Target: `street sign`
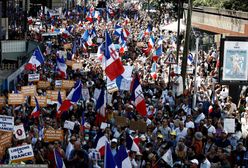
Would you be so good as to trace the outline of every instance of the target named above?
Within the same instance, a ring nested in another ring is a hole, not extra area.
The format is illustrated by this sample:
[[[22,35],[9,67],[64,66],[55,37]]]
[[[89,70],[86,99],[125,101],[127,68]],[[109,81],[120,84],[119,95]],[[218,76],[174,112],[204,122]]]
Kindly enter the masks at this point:
[[[168,64],[176,64],[176,62],[175,55],[172,53],[170,53],[165,60],[165,63]]]

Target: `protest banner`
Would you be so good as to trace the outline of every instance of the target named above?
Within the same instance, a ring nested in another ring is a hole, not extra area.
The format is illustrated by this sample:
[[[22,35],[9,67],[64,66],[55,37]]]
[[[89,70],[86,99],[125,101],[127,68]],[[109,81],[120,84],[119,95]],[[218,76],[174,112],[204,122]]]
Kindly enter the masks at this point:
[[[137,130],[143,133],[147,131],[147,124],[145,122],[141,121],[130,121],[130,129],[136,131]]]
[[[47,142],[59,141],[63,141],[64,135],[63,130],[57,130],[49,129],[45,129],[44,134],[44,141]]]
[[[225,118],[224,121],[224,130],[225,130],[229,133],[235,133],[235,119],[233,118]]]
[[[0,115],[0,130],[5,131],[12,131],[14,127],[14,117],[10,116],[2,115]]]
[[[40,77],[40,74],[28,74],[28,81],[31,82],[35,82],[39,81]]]
[[[10,147],[12,143],[12,139],[13,133],[11,132],[1,132],[0,139],[0,146],[4,148]]]
[[[40,107],[46,107],[47,105],[47,96],[36,96],[36,98],[38,102]],[[35,99],[34,96],[32,96],[30,105],[33,107],[37,106],[36,105]]]
[[[120,116],[116,116],[114,117],[115,119],[115,124],[118,126],[124,127],[128,125],[127,121],[128,119],[128,118]]]
[[[57,101],[58,97],[58,91],[56,90],[48,90],[46,91],[47,95],[47,101]],[[65,100],[66,96],[66,91],[64,90],[60,90],[60,94],[61,94],[62,101]]]
[[[38,81],[37,87],[41,89],[45,89],[51,86],[50,82],[46,81]]]
[[[75,124],[76,123],[71,121],[65,120],[64,124],[64,128],[71,130],[73,130],[75,125]]]
[[[21,89],[21,93],[25,95],[26,96],[32,96],[36,95],[36,85],[32,85],[30,86],[22,86]]]
[[[32,144],[27,144],[29,145],[26,145],[10,148],[8,150],[10,158],[10,161],[15,163],[28,160],[32,160],[34,156],[33,149],[31,145]]]
[[[62,80],[62,88],[65,89],[70,89],[74,87],[75,81],[71,80]]]
[[[21,140],[26,138],[26,135],[25,130],[23,124],[19,125],[14,126],[14,132],[16,139]]]
[[[73,71],[74,70],[81,69],[82,67],[82,63],[73,63],[72,66]]]
[[[0,96],[0,106],[5,106],[6,104],[6,98],[4,96]]]
[[[9,93],[8,96],[8,104],[11,105],[17,105],[21,104],[25,102],[25,99],[24,94],[15,94]]]

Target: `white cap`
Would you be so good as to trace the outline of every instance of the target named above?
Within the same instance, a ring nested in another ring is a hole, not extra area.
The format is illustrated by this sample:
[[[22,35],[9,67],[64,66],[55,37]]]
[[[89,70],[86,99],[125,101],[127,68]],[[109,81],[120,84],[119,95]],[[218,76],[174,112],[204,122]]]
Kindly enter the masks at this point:
[[[199,165],[199,163],[197,159],[192,159],[194,160],[189,161],[194,164]]]
[[[117,139],[115,138],[114,137],[111,141],[111,144],[113,142],[117,143]]]

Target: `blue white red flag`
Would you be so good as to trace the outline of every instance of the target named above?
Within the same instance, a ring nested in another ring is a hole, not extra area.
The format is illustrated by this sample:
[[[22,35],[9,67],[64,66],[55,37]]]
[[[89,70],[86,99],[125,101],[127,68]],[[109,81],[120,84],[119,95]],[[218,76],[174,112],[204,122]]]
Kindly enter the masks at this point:
[[[106,142],[105,145],[105,153],[104,164],[104,168],[117,168],[117,166],[114,159],[113,155],[111,151],[110,145]]]
[[[40,114],[40,109],[38,101],[36,97],[35,98],[34,96],[36,105],[31,114],[31,117],[35,118],[39,118]]]
[[[129,157],[127,151],[126,147],[123,145],[121,145],[118,150],[117,153],[114,158],[115,158],[116,163],[118,168],[132,168],[132,165]]]
[[[44,64],[44,57],[39,47],[38,47],[34,50],[33,54],[30,59],[28,63],[26,64],[25,69],[28,70],[36,70],[37,67],[43,64]]]
[[[66,167],[64,163],[63,159],[60,153],[55,149],[54,150],[54,155],[56,166],[56,168],[66,168]]]
[[[63,56],[57,56],[57,61],[56,59],[57,65],[57,69],[59,74],[62,79],[66,79],[67,75],[66,71],[67,69],[67,65],[66,64]]]

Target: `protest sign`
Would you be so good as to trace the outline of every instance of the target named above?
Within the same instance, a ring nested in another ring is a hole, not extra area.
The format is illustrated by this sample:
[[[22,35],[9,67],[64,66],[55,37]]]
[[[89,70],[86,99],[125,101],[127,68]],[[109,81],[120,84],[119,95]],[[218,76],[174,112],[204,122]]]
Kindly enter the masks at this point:
[[[30,86],[22,86],[21,89],[21,93],[25,95],[26,96],[32,96],[36,95],[36,85],[32,85]]]
[[[55,89],[58,89],[62,87],[62,80],[55,80]]]
[[[57,130],[49,129],[45,129],[44,134],[44,141],[47,142],[59,141],[63,141],[64,136],[63,131],[64,130]]]
[[[130,121],[130,128],[131,130],[135,130],[136,131],[137,130],[144,133],[145,132],[147,131],[147,124],[145,122],[141,121]]]
[[[47,101],[57,101],[58,97],[58,91],[56,90],[48,90],[46,91],[47,95]],[[66,96],[66,91],[64,90],[60,90],[60,94],[61,94],[62,101],[65,100]]]
[[[25,102],[24,94],[8,94],[8,104],[11,105],[17,105],[21,104]]]
[[[115,124],[118,126],[124,127],[128,125],[127,120],[128,118],[120,116],[116,116],[114,117],[115,119]]]
[[[28,74],[28,81],[30,82],[34,82],[39,81],[40,77],[40,74]]]
[[[19,162],[28,160],[32,160],[34,156],[33,150],[31,144],[27,145],[26,145],[10,148],[8,150],[10,158],[10,161],[13,162]]]
[[[64,44],[64,49],[71,49],[72,48],[70,43],[66,43],[68,44]]]
[[[65,120],[64,124],[64,128],[71,130],[73,130],[75,125],[75,123],[71,121]]]
[[[10,147],[12,143],[12,139],[13,133],[11,132],[1,132],[0,139],[0,146],[6,148],[6,147]]]
[[[103,42],[103,38],[97,38],[97,43],[100,44]]]
[[[0,106],[5,106],[6,102],[6,100],[4,96],[0,96]]]
[[[110,81],[112,82],[108,82],[107,85],[107,89],[109,93],[113,93],[117,91],[118,91],[118,89],[117,85],[115,81]]]
[[[235,119],[231,118],[228,118],[224,119],[224,130],[225,130],[229,133],[235,133]]]
[[[50,87],[50,82],[46,81],[38,81],[37,87],[41,89],[45,89],[49,87]]]
[[[21,140],[26,138],[26,135],[23,124],[19,125],[14,126],[14,132],[16,139]]]
[[[73,71],[74,70],[81,69],[82,67],[82,63],[73,63],[72,66]]]
[[[4,115],[0,115],[0,130],[5,131],[12,131],[14,127],[14,117]]]
[[[131,78],[127,79],[123,79],[121,82],[120,90],[122,90],[129,91],[131,86],[132,80]]]
[[[76,62],[71,60],[70,60],[66,60],[66,65],[72,67],[72,65]]]
[[[71,80],[62,80],[62,88],[65,89],[70,89],[74,87],[75,83],[75,81]]]
[[[143,42],[137,42],[136,46],[137,44],[137,47],[141,47],[140,48],[145,46],[145,43]]]
[[[36,96],[36,98],[38,102],[40,107],[46,107],[47,105],[47,96]],[[31,103],[30,103],[33,108],[34,106],[35,108],[36,104],[34,96],[32,96],[31,101]]]

